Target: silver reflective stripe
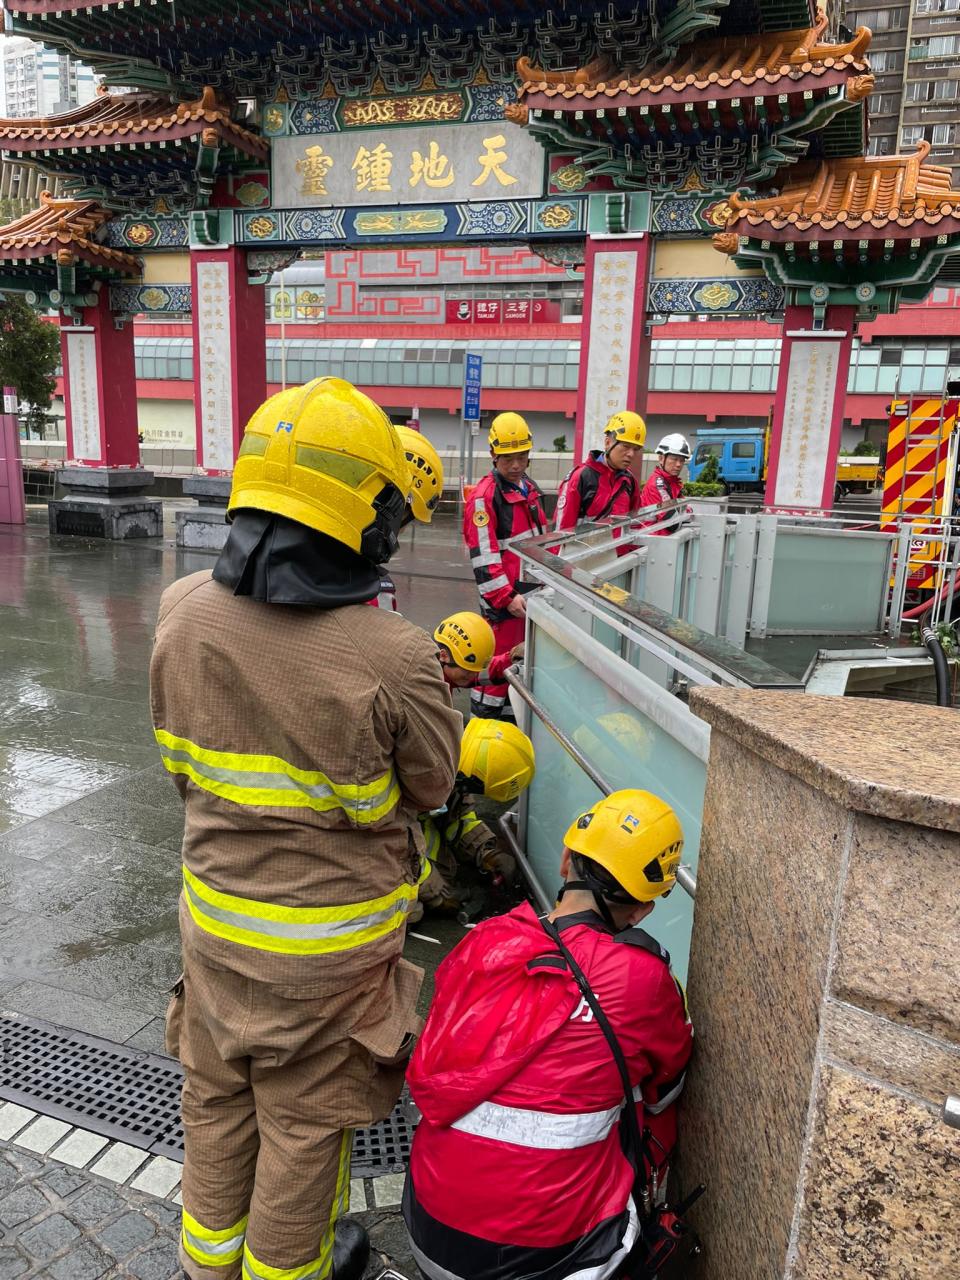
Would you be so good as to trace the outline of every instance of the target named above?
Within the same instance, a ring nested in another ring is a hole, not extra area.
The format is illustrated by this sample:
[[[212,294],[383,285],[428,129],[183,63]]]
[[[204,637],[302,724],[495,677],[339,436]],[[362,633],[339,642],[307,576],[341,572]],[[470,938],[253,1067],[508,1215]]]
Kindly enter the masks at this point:
[[[200,1238],[183,1225],[182,1230],[185,1241],[197,1252],[213,1256],[223,1256],[241,1249],[246,1235],[242,1231],[235,1236],[221,1242],[211,1242]]]
[[[476,526],[478,530],[478,543],[481,554],[494,554],[498,560],[500,557],[498,553],[493,553],[492,545],[490,535],[489,521],[481,526]]]
[[[387,803],[395,786],[395,780],[392,771],[383,791],[375,796],[362,799],[355,796],[341,797],[330,784],[309,784],[295,779],[284,772],[270,772],[228,769],[205,762],[186,750],[174,749],[160,744],[160,751],[165,760],[188,764],[195,773],[212,781],[249,790],[300,792],[316,799],[333,799],[344,808],[354,811],[364,811],[378,808]]]
[[[399,914],[405,914],[408,907],[406,896],[377,912],[342,920],[331,921],[326,923],[285,923],[229,910],[213,905],[197,895],[185,877],[182,889],[199,914],[228,925],[254,933],[303,941],[323,939],[364,931]],[[410,885],[410,897],[415,897],[417,885]]]
[[[479,590],[482,595],[488,595],[501,589],[510,587],[510,582],[505,574],[501,574],[489,581],[478,584]]]
[[[508,1107],[485,1101],[450,1126],[465,1133],[528,1148],[548,1150],[569,1150],[591,1145],[608,1137],[618,1120],[621,1109],[620,1105],[596,1112],[562,1114]]]
[[[498,695],[477,691],[471,695],[471,703],[478,705],[503,706],[506,700],[507,695]]]
[[[471,567],[483,567],[498,563],[501,559],[500,553],[496,552],[489,552],[471,557]]]
[[[645,1110],[648,1114],[657,1115],[663,1112],[666,1108],[677,1100],[684,1086],[685,1080],[685,1073],[683,1073],[675,1085],[665,1096],[654,1103],[645,1103]],[[633,1095],[638,1096],[636,1088]]]

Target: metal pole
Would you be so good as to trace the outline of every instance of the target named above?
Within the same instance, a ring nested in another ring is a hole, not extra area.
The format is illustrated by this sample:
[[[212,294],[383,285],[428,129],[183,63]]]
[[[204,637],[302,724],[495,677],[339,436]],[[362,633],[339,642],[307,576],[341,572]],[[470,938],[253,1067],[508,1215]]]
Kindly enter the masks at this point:
[[[287,385],[286,368],[286,350],[285,346],[286,312],[285,268],[282,268],[280,274],[280,324],[281,332],[280,336],[281,386],[285,390]]]
[[[569,738],[537,700],[529,689],[512,669],[508,669],[505,673],[506,680],[561,746],[604,795],[609,795],[614,789],[586,758],[573,741]],[[690,897],[696,898],[696,878],[689,868],[682,866],[677,869],[677,882]]]
[[[554,905],[540,887],[525,852],[521,847],[513,830],[509,819],[516,816],[513,812],[509,812],[499,817],[498,824],[539,905],[540,909],[546,912],[551,911]]]

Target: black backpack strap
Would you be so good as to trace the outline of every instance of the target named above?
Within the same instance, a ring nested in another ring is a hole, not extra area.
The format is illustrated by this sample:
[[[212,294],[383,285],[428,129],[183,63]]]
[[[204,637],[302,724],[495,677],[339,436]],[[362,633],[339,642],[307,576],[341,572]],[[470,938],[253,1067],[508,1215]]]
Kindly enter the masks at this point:
[[[634,927],[630,927],[614,935],[614,940],[622,944],[642,949],[660,959],[669,966],[670,962],[670,953],[657,940],[644,930]]]
[[[562,939],[561,933],[554,922],[543,916],[540,922],[561,953],[608,1044],[618,1070],[624,1092],[625,1102],[621,1118],[622,1131],[626,1137],[624,1145],[625,1153],[633,1168],[636,1183],[644,1183],[645,1173],[644,1158],[646,1150],[637,1115],[634,1094],[624,1053],[615,1032],[585,974]],[[648,1213],[650,1204],[639,1204],[637,1209]]]
[[[635,486],[635,481],[633,475],[628,472],[626,478],[623,483],[617,485],[613,489],[610,497],[603,510],[590,519],[598,521],[604,519],[610,512],[614,504],[621,493],[632,492]]]

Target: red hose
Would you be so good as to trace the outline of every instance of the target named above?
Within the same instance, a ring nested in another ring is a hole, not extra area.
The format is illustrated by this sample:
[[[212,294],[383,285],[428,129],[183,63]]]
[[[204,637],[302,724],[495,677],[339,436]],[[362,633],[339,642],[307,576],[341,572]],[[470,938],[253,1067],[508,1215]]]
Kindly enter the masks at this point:
[[[903,613],[902,618],[906,620],[912,620],[920,618],[932,610],[935,604],[944,598],[948,591],[952,597],[957,583],[957,579],[960,574],[960,569],[958,569],[950,582],[945,582],[938,593],[930,598],[930,600]]]

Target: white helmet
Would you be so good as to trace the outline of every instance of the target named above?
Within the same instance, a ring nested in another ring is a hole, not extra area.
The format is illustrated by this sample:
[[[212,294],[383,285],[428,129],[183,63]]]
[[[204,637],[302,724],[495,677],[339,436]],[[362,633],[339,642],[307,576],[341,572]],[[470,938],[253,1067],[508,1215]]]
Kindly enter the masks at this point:
[[[691,456],[691,452],[689,444],[684,436],[678,433],[665,436],[656,447],[656,454],[671,454],[689,460]]]

